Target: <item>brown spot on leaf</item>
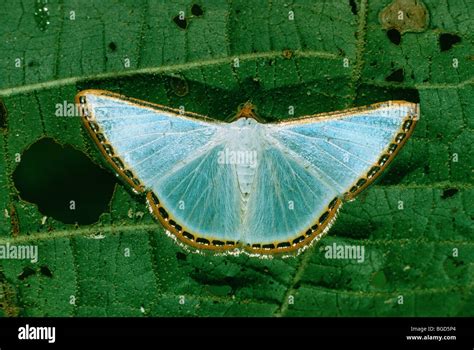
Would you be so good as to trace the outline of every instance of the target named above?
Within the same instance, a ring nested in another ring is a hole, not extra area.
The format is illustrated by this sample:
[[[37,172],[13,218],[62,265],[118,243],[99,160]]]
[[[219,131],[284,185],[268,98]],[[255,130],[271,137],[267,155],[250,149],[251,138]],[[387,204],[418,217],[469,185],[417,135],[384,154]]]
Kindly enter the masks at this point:
[[[395,0],[382,10],[379,15],[379,19],[381,24],[384,29],[397,29],[400,33],[411,32],[420,32],[425,31],[428,25],[429,17],[427,9],[421,0]]]
[[[0,310],[2,310],[5,316],[12,317],[18,317],[20,310],[17,304],[18,304],[16,288],[9,282],[3,272],[0,269]]]
[[[189,92],[189,87],[187,82],[184,78],[178,77],[171,77],[169,81],[171,89],[175,95],[179,96],[180,97],[186,96]]]
[[[16,209],[13,203],[10,203],[9,212],[9,214],[11,222],[11,226],[12,234],[14,237],[18,236],[20,231],[19,224],[18,216],[16,210]]]
[[[6,131],[7,127],[7,110],[3,102],[3,101],[0,100],[0,130],[2,131]]]
[[[283,57],[287,59],[291,59],[293,55],[293,51],[288,49],[284,49],[282,53]]]

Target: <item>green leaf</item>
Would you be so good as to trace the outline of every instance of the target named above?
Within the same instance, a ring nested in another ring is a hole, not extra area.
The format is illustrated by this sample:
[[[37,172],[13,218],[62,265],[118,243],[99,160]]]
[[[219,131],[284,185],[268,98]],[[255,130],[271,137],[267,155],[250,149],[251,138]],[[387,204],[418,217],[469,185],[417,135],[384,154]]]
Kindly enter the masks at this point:
[[[387,37],[387,21],[380,23],[380,13],[389,7],[391,1],[298,1],[288,4],[283,1],[262,2],[252,7],[249,0],[200,2],[203,15],[191,15],[192,2],[104,1],[92,4],[67,0],[48,2],[48,9],[38,14],[38,2],[19,6],[12,2],[1,7],[0,46],[0,98],[4,106],[0,168],[0,244],[38,245],[39,262],[10,259],[0,260],[0,316],[164,316],[175,315],[224,316],[369,316],[472,316],[474,308],[473,173],[473,62],[472,49],[474,22],[463,4],[425,1],[428,22],[412,31],[402,31],[398,46]],[[345,204],[333,229],[319,242],[298,257],[265,259],[189,253],[167,237],[145,207],[144,198],[132,194],[124,184],[117,183],[109,210],[93,225],[68,225],[44,216],[35,205],[21,199],[12,179],[17,157],[41,137],[49,137],[85,152],[96,164],[107,167],[82,128],[78,117],[56,117],[56,103],[73,102],[76,92],[86,88],[106,89],[134,97],[223,119],[234,113],[239,104],[251,99],[262,116],[271,120],[288,118],[289,105],[295,107],[295,116],[335,110],[394,98],[420,101],[422,115],[414,134],[381,179],[351,203]],[[365,259],[327,259],[325,248],[334,244],[364,247]],[[443,32],[459,36],[461,40],[442,52],[439,41]],[[183,22],[174,20],[181,10],[186,13]]]

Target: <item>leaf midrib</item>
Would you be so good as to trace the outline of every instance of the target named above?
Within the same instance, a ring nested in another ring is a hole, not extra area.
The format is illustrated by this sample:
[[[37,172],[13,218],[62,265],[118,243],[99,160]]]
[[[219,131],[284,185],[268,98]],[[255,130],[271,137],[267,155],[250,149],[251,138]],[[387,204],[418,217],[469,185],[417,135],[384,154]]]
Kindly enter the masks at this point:
[[[169,65],[117,71],[106,72],[88,76],[78,76],[37,83],[0,89],[0,97],[6,97],[19,94],[31,92],[37,90],[61,87],[62,86],[76,84],[83,81],[107,79],[108,78],[128,77],[141,74],[156,74],[193,69],[194,68],[202,68],[208,66],[227,64],[231,64],[237,58],[241,61],[248,61],[262,59],[269,59],[283,57],[282,51],[269,51],[262,52],[234,55],[205,60],[201,60],[184,63]],[[296,58],[306,58],[315,57],[325,59],[339,59],[338,54],[313,50],[303,51],[298,50],[293,53]]]

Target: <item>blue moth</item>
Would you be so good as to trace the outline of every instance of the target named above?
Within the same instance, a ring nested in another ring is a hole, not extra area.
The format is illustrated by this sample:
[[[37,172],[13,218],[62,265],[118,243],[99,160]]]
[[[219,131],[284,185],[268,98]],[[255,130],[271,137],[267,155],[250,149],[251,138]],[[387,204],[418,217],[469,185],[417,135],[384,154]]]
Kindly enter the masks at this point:
[[[251,104],[245,104],[231,122],[222,122],[200,115],[142,101],[100,90],[86,90],[79,93],[76,98],[81,110],[83,123],[100,150],[116,171],[136,192],[145,194],[150,210],[167,230],[182,242],[200,250],[245,251],[254,254],[275,254],[303,250],[328,230],[343,202],[351,200],[376,179],[393,159],[412,133],[419,115],[418,104],[402,101],[390,101],[343,111],[313,115],[272,123],[261,122]]]

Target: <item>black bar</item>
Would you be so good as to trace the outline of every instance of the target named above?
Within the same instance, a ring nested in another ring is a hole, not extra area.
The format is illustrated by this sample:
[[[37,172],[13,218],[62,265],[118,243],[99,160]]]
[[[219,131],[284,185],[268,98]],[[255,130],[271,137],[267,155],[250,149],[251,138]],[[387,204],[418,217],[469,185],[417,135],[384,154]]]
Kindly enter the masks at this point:
[[[39,345],[49,348],[54,347],[62,348],[67,345],[91,345],[103,341],[120,343],[142,339],[148,341],[166,336],[181,338],[189,336],[193,337],[205,335],[213,337],[227,336],[233,337],[257,336],[263,338],[278,338],[282,336],[297,337],[308,336],[334,344],[349,343],[355,345],[376,345],[380,346],[384,344],[401,345],[405,348],[436,347],[456,349],[462,344],[466,344],[468,349],[474,348],[474,318],[2,318],[0,322],[0,349],[37,347]],[[50,343],[46,340],[18,340],[19,328],[27,325],[35,327],[55,327],[55,343]],[[457,340],[447,339],[439,340],[427,339],[415,340],[407,339],[407,336],[455,336]],[[299,344],[296,340],[295,347]]]

